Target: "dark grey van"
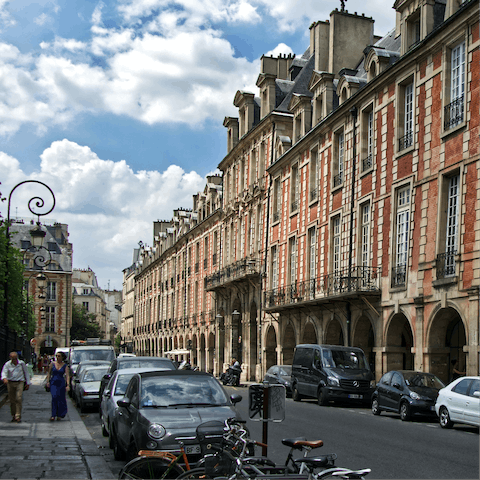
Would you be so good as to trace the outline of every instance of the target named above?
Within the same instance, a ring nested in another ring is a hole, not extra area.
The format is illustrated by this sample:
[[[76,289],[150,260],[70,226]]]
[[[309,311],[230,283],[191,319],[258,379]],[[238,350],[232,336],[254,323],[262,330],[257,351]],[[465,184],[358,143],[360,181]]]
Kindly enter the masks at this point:
[[[295,401],[299,401],[304,397],[310,397],[317,398],[320,405],[325,405],[331,401],[353,401],[365,403],[370,405],[371,397],[376,384],[364,353],[360,348],[331,345],[302,344],[296,346],[292,369],[292,396]]]

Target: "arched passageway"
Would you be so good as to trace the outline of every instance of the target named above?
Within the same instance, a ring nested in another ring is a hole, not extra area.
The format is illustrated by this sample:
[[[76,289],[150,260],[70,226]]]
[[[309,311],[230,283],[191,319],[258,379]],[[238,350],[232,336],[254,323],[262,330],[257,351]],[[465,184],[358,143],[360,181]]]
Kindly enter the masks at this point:
[[[342,326],[337,318],[334,318],[328,323],[325,334],[325,344],[332,345],[345,345],[343,331]]]
[[[277,346],[277,342],[275,329],[273,326],[269,326],[266,337],[266,371],[273,365],[277,364],[277,352],[276,350]]]
[[[458,364],[456,368],[461,371],[465,371],[466,363],[466,357],[463,348],[467,343],[466,332],[464,324],[460,316],[456,310],[452,308],[444,308],[439,310],[435,316],[429,329],[428,341],[429,363],[430,372],[436,375],[445,382],[451,381],[453,371],[452,362],[457,359]]]
[[[310,321],[305,325],[301,343],[304,344],[316,344],[318,343],[318,339],[314,324]]]
[[[403,313],[398,313],[393,316],[387,330],[386,337],[386,371],[393,370],[412,370],[415,368],[414,363],[414,357],[412,350],[414,345],[412,328],[406,317]]]
[[[374,348],[375,344],[374,339],[374,331],[370,319],[364,315],[360,317],[355,326],[353,334],[353,341],[352,346],[359,347],[364,351],[370,366],[372,372],[375,372],[375,355]]]
[[[208,372],[213,374],[214,372],[215,350],[215,335],[211,332],[208,337],[207,363],[207,370]]]
[[[249,372],[250,376],[249,380],[254,381],[256,374],[256,367],[258,360],[258,339],[257,308],[256,303],[253,301],[250,310],[249,342],[249,347],[250,352],[249,361]]]

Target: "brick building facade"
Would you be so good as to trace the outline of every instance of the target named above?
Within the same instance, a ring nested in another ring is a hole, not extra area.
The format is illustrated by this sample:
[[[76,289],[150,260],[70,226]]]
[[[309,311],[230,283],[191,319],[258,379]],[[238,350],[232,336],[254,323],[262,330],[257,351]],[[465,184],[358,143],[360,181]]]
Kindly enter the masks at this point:
[[[258,80],[259,96],[239,90],[233,99],[240,116],[226,119],[228,153],[218,166],[223,173],[222,188],[215,189],[215,208],[207,215],[202,214],[209,189],[194,199],[194,210],[163,224],[152,249],[142,248],[135,281],[134,349],[162,354],[174,351],[204,368],[218,373],[233,356],[241,360],[245,379],[260,379],[270,364],[291,362],[296,343],[350,344],[364,348],[377,377],[394,367],[430,371],[446,381],[451,376],[451,360],[458,359],[469,375],[479,373],[480,266],[479,129],[479,27],[478,0],[397,0],[397,23],[384,38],[374,36],[372,18],[335,10],[327,21],[315,22],[310,28],[310,45],[303,56],[262,57]]]

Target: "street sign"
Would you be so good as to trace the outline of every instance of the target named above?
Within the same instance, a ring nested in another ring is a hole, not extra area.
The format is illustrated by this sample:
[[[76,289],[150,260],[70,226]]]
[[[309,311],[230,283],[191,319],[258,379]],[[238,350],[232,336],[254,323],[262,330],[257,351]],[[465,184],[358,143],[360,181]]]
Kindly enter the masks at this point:
[[[285,418],[285,406],[286,390],[283,385],[253,384],[249,388],[249,417],[255,421],[265,421],[282,422]]]

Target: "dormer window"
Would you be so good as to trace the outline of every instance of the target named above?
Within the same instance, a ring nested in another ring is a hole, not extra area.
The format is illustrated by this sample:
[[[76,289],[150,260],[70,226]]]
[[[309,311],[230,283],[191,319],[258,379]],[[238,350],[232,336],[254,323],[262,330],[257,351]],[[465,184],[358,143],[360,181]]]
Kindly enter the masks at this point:
[[[420,42],[421,38],[420,33],[421,35],[420,28],[420,10],[408,17],[406,24],[407,41],[407,45],[409,49],[416,45],[416,44]]]
[[[369,67],[368,72],[368,81],[372,80],[373,79],[377,76],[377,65],[375,61],[373,60],[372,60]]]
[[[341,92],[340,99],[340,103],[343,104],[347,99],[348,101],[348,91],[346,87],[344,87]]]

